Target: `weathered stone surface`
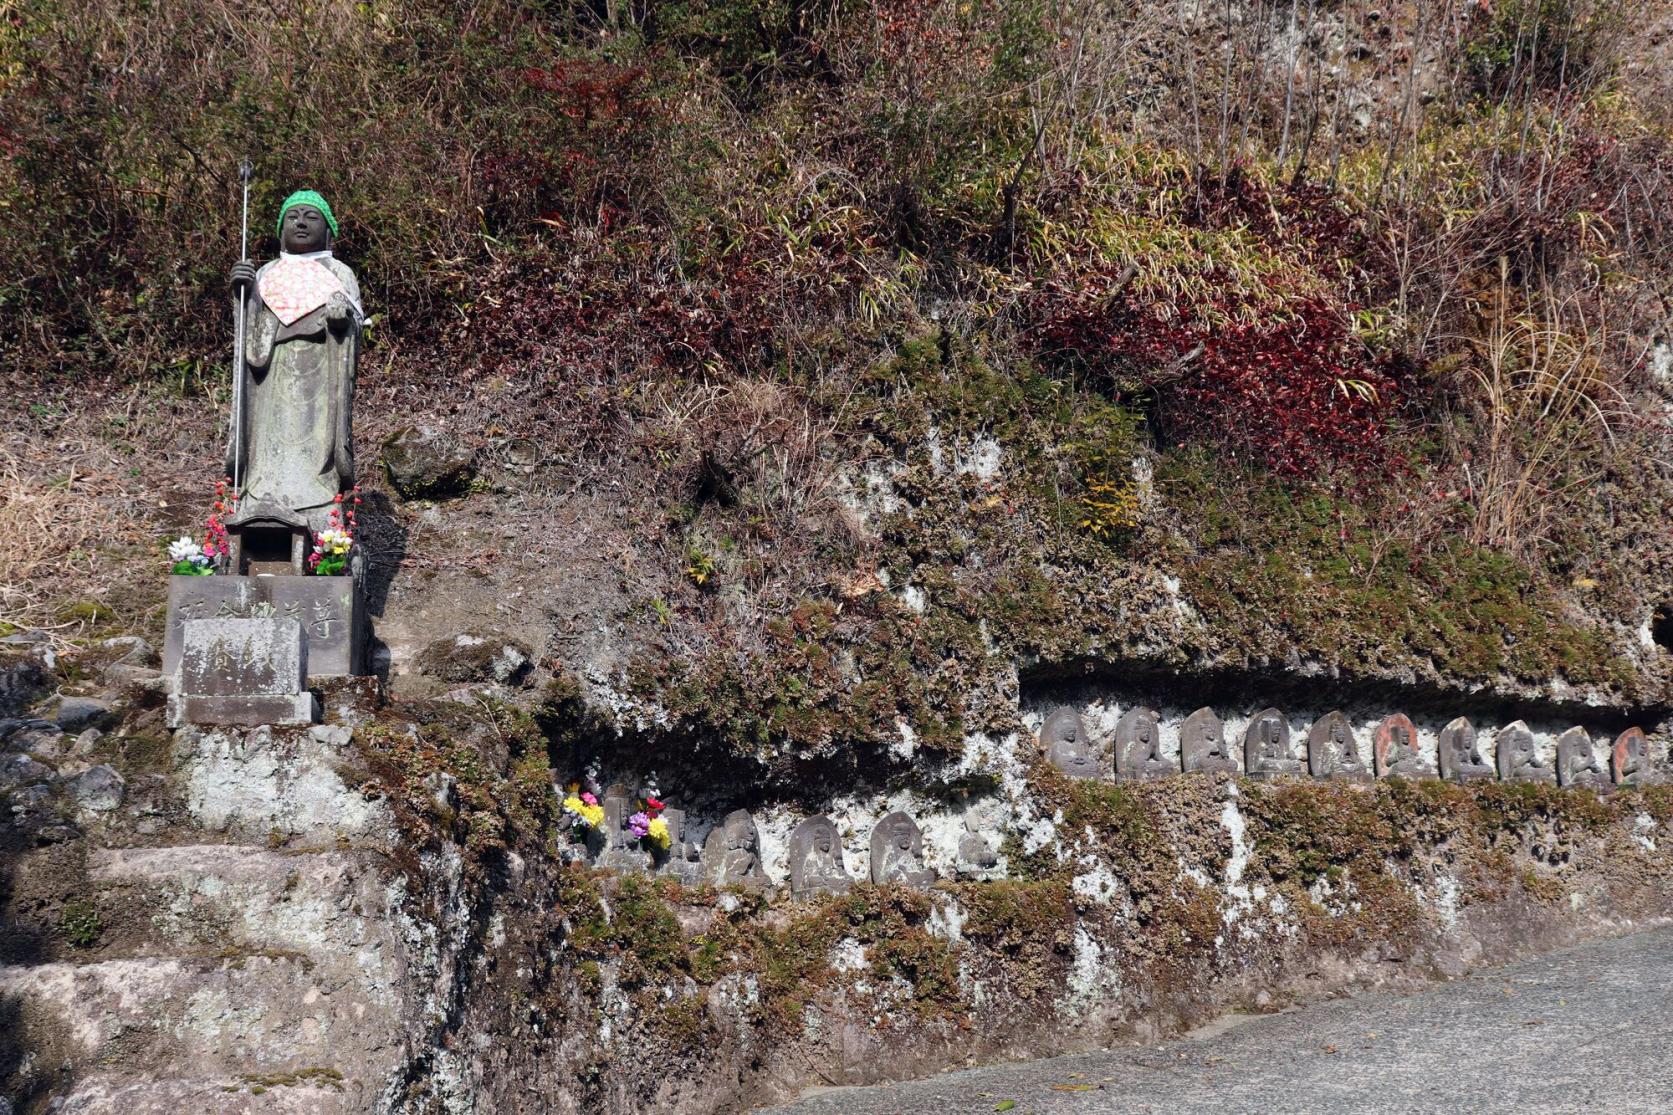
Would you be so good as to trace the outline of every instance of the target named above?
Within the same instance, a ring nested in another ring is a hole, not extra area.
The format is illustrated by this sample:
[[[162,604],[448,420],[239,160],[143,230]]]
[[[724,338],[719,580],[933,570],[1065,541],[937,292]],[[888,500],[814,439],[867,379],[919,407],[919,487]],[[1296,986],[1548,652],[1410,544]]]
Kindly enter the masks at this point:
[[[1496,778],[1495,769],[1482,758],[1478,748],[1476,730],[1467,718],[1459,717],[1448,723],[1441,731],[1438,738],[1439,775],[1444,780],[1461,782]]]
[[[737,885],[755,889],[764,888],[768,882],[760,861],[760,844],[758,831],[751,815],[745,810],[735,810],[710,832],[705,840],[702,857],[706,879],[717,887]]]
[[[788,871],[792,893],[798,896],[842,893],[852,885],[853,880],[846,871],[840,838],[833,822],[826,816],[816,815],[801,822],[791,833],[788,846]]]
[[[1181,772],[1179,764],[1168,759],[1162,753],[1158,714],[1153,709],[1138,707],[1130,710],[1122,716],[1116,727],[1115,738],[1116,777],[1118,781],[1137,781],[1167,777]]]
[[[1648,738],[1641,728],[1633,727],[1625,730],[1616,739],[1611,751],[1611,779],[1617,785],[1646,785],[1661,781],[1661,773],[1653,759]]]
[[[1373,740],[1374,770],[1377,778],[1402,778],[1415,779],[1435,777],[1435,770],[1424,758],[1419,750],[1416,727],[1408,717],[1400,713],[1394,713],[1384,718],[1376,728]]]
[[[1255,714],[1245,732],[1245,770],[1249,778],[1259,779],[1306,774],[1306,765],[1293,755],[1288,721],[1280,711],[1270,708]]]
[[[365,838],[382,833],[389,820],[383,807],[346,785],[337,770],[341,761],[336,749],[320,743],[304,731],[261,728],[252,729],[181,730],[175,734],[176,758],[185,787],[188,812],[194,822],[206,829],[264,841],[272,835],[329,841],[341,837]]]
[[[1224,773],[1237,774],[1242,769],[1231,753],[1226,741],[1223,721],[1209,708],[1205,707],[1194,711],[1185,721],[1180,731],[1181,763],[1184,772]]]
[[[1372,770],[1361,754],[1358,741],[1346,716],[1339,711],[1332,711],[1314,723],[1310,728],[1307,739],[1307,759],[1309,772],[1316,778],[1340,781],[1367,782],[1372,780]]]
[[[657,874],[672,876],[688,886],[698,885],[702,881],[703,871],[700,845],[686,838],[686,814],[682,809],[666,808],[661,815],[667,824],[670,838],[670,846],[667,850],[653,850],[653,869]]]
[[[16,717],[46,693],[48,688],[48,677],[43,661],[32,652],[0,651],[0,716]]]
[[[437,640],[425,648],[414,665],[418,672],[453,683],[517,685],[526,681],[533,667],[534,651],[520,641],[496,632],[472,631]]]
[[[1496,736],[1497,771],[1501,781],[1553,782],[1555,775],[1551,767],[1543,765],[1539,760],[1532,732],[1523,721],[1518,720],[1500,730]]]
[[[1047,715],[1039,736],[1049,762],[1063,773],[1080,778],[1100,778],[1105,776],[1095,749],[1089,740],[1087,730],[1078,710],[1068,706],[1060,706]]]
[[[301,623],[306,636],[309,678],[345,677],[365,673],[365,645],[369,631],[360,584],[356,577],[276,576],[174,576],[170,578],[168,615],[162,658],[164,674],[171,675],[178,671],[185,622],[207,619],[282,618]]]
[[[180,665],[170,703],[170,722],[176,726],[188,723],[253,726],[263,724],[287,725],[311,723],[314,718],[314,698],[306,691],[307,645],[300,623],[282,618],[192,620],[184,624]]]
[[[48,780],[55,776],[54,769],[26,754],[13,754],[0,759],[0,789],[8,789],[21,785]]]
[[[1596,753],[1592,738],[1585,729],[1577,726],[1565,731],[1559,738],[1557,746],[1557,782],[1562,787],[1582,787],[1609,791],[1614,785]]]
[[[122,804],[126,791],[126,782],[115,769],[107,765],[97,765],[65,781],[65,788],[71,799],[78,808],[92,812],[111,812]]]
[[[382,462],[391,484],[403,499],[437,499],[464,494],[475,475],[475,453],[456,433],[439,431],[433,428],[407,426],[397,430],[386,439],[382,448]]]
[[[115,718],[115,710],[109,702],[94,698],[77,696],[63,698],[54,714],[54,719],[61,730],[75,735],[87,727],[103,727]]]
[[[876,884],[896,883],[916,887],[927,887],[936,880],[936,873],[924,865],[922,834],[916,822],[904,812],[895,811],[882,818],[874,828],[870,841],[870,880]]]

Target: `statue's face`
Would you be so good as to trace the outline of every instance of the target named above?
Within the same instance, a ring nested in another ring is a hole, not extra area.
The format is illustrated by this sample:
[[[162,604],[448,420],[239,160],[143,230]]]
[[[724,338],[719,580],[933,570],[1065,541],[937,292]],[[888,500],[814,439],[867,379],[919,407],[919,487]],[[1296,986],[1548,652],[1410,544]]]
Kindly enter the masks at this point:
[[[822,828],[815,831],[813,843],[815,849],[822,855],[828,855],[833,847],[832,835]]]
[[[893,837],[893,844],[897,851],[906,852],[911,850],[912,842],[912,832],[903,824],[898,823],[894,826]]]
[[[281,247],[286,253],[305,253],[326,250],[329,242],[329,227],[322,213],[312,206],[298,205],[288,210],[284,215],[281,228]]]

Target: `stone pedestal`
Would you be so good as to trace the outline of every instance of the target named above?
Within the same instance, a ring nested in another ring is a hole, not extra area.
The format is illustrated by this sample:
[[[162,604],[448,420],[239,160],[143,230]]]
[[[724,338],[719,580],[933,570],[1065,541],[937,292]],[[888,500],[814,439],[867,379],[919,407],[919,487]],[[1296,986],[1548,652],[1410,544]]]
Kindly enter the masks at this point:
[[[181,665],[183,626],[190,621],[213,619],[267,618],[288,619],[299,624],[306,640],[308,678],[351,676],[366,674],[367,623],[359,578],[350,576],[327,577],[282,575],[260,576],[170,576],[167,628],[163,648],[163,674],[172,675]]]
[[[170,725],[296,725],[314,722],[314,697],[306,689],[308,646],[300,622],[279,618],[229,619],[187,620],[182,626],[178,668],[169,702]]]

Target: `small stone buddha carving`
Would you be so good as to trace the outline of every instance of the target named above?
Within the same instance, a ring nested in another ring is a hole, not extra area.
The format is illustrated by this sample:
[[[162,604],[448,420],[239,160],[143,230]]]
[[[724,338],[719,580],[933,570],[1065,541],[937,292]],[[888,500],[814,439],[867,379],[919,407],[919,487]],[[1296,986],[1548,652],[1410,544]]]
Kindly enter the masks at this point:
[[[1631,727],[1621,733],[1614,742],[1611,755],[1611,778],[1617,786],[1650,784],[1659,780],[1660,773],[1656,768],[1652,758],[1649,741],[1643,730],[1637,727]]]
[[[768,882],[759,859],[759,835],[749,811],[739,809],[728,814],[722,823],[710,832],[705,842],[702,857],[705,875],[717,887],[736,885],[757,889],[765,887]]]
[[[1404,778],[1409,779],[1434,778],[1435,772],[1420,754],[1416,728],[1410,718],[1400,713],[1394,713],[1384,718],[1376,728],[1373,739],[1374,770],[1377,778]]]
[[[1085,723],[1077,710],[1069,706],[1061,706],[1048,715],[1042,727],[1040,737],[1048,759],[1057,769],[1071,776],[1081,778],[1099,778],[1103,776],[1096,750],[1091,744]]]
[[[1179,764],[1170,761],[1162,754],[1158,713],[1143,707],[1129,710],[1118,722],[1115,734],[1116,781],[1136,781],[1162,778],[1180,772]]]
[[[791,833],[788,851],[790,884],[793,895],[801,896],[844,893],[854,882],[845,869],[839,835],[833,822],[827,816],[817,815],[802,821]]]
[[[1260,779],[1289,775],[1300,775],[1306,772],[1304,764],[1293,755],[1288,722],[1281,712],[1271,707],[1256,714],[1245,731],[1245,769],[1248,777]]]
[[[1185,720],[1180,733],[1181,763],[1183,772],[1223,773],[1236,774],[1241,770],[1237,761],[1232,755],[1226,743],[1223,723],[1211,708],[1204,707],[1195,711]]]
[[[1461,782],[1496,778],[1496,770],[1483,759],[1478,748],[1476,730],[1467,718],[1459,717],[1448,723],[1439,734],[1437,750],[1440,776],[1443,780]]]
[[[695,886],[702,878],[701,847],[694,842],[686,839],[686,816],[683,810],[668,807],[661,815],[667,824],[670,838],[669,848],[663,851],[653,851],[653,862],[655,873],[673,876],[688,886]]]
[[[1339,781],[1368,782],[1373,776],[1359,751],[1358,742],[1347,718],[1339,711],[1332,711],[1314,723],[1309,731],[1307,739],[1307,756],[1309,772],[1316,778]]]
[[[1597,756],[1592,738],[1586,730],[1578,726],[1571,728],[1559,737],[1557,747],[1557,780],[1561,787],[1583,787],[1601,791],[1613,789],[1613,784]]]
[[[882,818],[873,830],[870,842],[870,880],[876,884],[897,883],[913,887],[927,887],[935,881],[936,873],[923,864],[922,834],[916,822],[904,812],[895,811]]]
[[[1525,722],[1518,720],[1500,730],[1496,737],[1497,768],[1500,781],[1554,782],[1554,770],[1539,761],[1534,737]]]

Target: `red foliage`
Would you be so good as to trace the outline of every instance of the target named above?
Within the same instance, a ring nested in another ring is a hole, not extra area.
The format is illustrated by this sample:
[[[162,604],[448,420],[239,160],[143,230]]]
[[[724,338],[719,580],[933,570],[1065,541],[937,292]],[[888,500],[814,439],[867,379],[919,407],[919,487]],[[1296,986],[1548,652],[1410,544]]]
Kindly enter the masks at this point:
[[[1291,477],[1311,477],[1343,468],[1365,477],[1402,467],[1403,457],[1391,446],[1388,423],[1402,391],[1397,356],[1374,357],[1349,328],[1354,305],[1341,277],[1340,260],[1370,255],[1357,221],[1323,188],[1304,185],[1272,194],[1236,172],[1195,181],[1182,219],[1199,227],[1240,227],[1311,263],[1315,275],[1286,299],[1284,278],[1270,279],[1268,296],[1279,295],[1280,313],[1253,313],[1225,274],[1205,269],[1206,289],[1216,292],[1200,300],[1158,307],[1118,288],[1115,267],[1046,282],[1031,314],[1036,350],[1049,359],[1066,359],[1116,383],[1135,381],[1156,394],[1156,416],[1172,441],[1209,441],[1234,457]],[[1331,279],[1338,296],[1320,297],[1317,278]]]

